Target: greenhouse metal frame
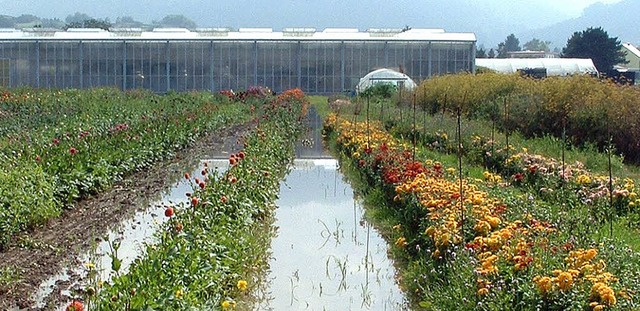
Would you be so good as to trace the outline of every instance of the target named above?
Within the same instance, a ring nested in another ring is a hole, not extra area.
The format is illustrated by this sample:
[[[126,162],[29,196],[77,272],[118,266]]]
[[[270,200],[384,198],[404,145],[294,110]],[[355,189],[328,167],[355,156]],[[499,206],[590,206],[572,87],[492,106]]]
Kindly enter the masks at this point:
[[[471,33],[446,33],[442,30],[423,29],[406,31],[392,30],[363,32],[351,29],[328,29],[319,33],[305,28],[279,32],[262,29],[248,29],[237,31],[190,31],[183,29],[120,32],[89,29],[79,29],[72,31],[45,31],[0,30],[0,86],[9,87],[28,86],[42,88],[85,88],[111,86],[126,90],[142,88],[161,93],[171,91],[245,89],[251,86],[266,86],[277,92],[297,87],[309,94],[334,94],[354,89],[361,77],[378,68],[392,68],[402,71],[417,82],[441,74],[475,71],[475,35]]]

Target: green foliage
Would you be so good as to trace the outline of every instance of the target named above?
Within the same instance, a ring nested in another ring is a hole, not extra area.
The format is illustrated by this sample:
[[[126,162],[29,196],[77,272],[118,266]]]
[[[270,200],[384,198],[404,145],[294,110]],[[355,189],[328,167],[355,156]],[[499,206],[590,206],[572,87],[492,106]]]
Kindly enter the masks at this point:
[[[499,43],[497,51],[498,51],[497,58],[507,58],[507,52],[520,51],[521,49],[519,40],[514,34],[510,34],[505,40],[504,42],[500,43]]]
[[[361,91],[360,96],[374,98],[374,97],[386,99],[391,98],[398,90],[395,84],[389,83],[380,82],[372,85],[362,92]]]
[[[52,217],[56,217],[61,213],[61,208],[55,197],[55,187],[51,179],[48,178],[41,166],[33,164],[21,163],[19,167],[14,167],[11,169],[4,169],[0,170],[0,249],[9,242],[10,237],[17,232],[24,230],[28,227],[40,224]]]
[[[97,28],[107,30],[113,25],[107,20],[108,19],[102,20],[92,18],[90,19],[89,19],[77,22],[73,22],[69,23],[64,26],[64,29],[67,30],[70,28]]]
[[[617,153],[621,153],[628,162],[640,164],[640,146],[634,138],[640,136],[640,110],[633,108],[638,106],[639,89],[620,86],[588,76],[552,77],[541,80],[534,80],[514,75],[485,74],[479,75],[461,74],[434,78],[423,82],[417,92],[419,103],[431,113],[442,112],[454,113],[459,106],[463,114],[471,118],[495,120],[498,128],[521,132],[525,137],[538,137],[546,135],[561,137],[565,129],[570,144],[577,146],[592,145],[603,151],[611,142]]]
[[[157,243],[147,246],[144,257],[137,258],[127,272],[113,279],[100,289],[96,298],[86,297],[95,301],[97,310],[221,310],[224,303],[234,303],[244,293],[237,282],[245,280],[250,288],[256,286],[251,274],[266,268],[270,231],[264,229],[262,222],[269,222],[279,190],[279,181],[287,172],[292,158],[295,139],[302,130],[301,116],[306,110],[303,98],[282,96],[262,104],[264,115],[259,126],[244,138],[244,149],[235,156],[231,167],[224,173],[212,171],[205,172],[206,187],[194,185],[191,203],[173,206],[175,213],[157,234]]]
[[[4,125],[0,129],[0,230],[0,247],[6,245],[13,234],[41,223],[60,214],[63,209],[74,204],[78,199],[103,191],[125,176],[148,167],[154,163],[172,156],[174,152],[185,147],[204,134],[234,122],[243,122],[250,117],[249,106],[216,103],[224,98],[205,93],[171,94],[161,97],[145,91],[122,92],[114,89],[74,90],[41,90],[24,89],[2,92],[0,98],[0,116]]]
[[[551,43],[550,41],[543,41],[539,39],[535,38],[534,38],[523,45],[524,50],[537,51],[543,51],[548,52],[550,51],[550,47],[549,47]]]
[[[174,27],[191,29],[195,29],[198,25],[192,20],[183,15],[178,15],[174,14],[165,16],[162,20],[158,21],[154,21],[153,24],[158,27]]]
[[[590,27],[585,30],[580,32],[574,32],[572,36],[568,39],[567,44],[562,51],[563,57],[572,58],[591,58],[599,72],[608,72],[617,64],[622,64],[626,63],[625,53],[622,49],[621,41],[616,37],[609,37],[608,33],[600,27],[595,28]]]

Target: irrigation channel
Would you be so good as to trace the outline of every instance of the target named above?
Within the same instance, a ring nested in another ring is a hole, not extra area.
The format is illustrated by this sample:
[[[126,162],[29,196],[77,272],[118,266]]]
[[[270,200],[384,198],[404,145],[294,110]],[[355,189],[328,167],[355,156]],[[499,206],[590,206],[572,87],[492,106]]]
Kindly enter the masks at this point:
[[[407,310],[406,301],[395,280],[395,269],[387,254],[387,243],[363,217],[363,207],[339,170],[339,162],[326,153],[322,146],[321,128],[322,121],[312,108],[309,112],[309,133],[297,145],[293,170],[281,184],[275,217],[276,237],[272,240],[270,268],[265,291],[261,301],[257,302],[256,310]]]
[[[276,234],[271,243],[271,258],[265,284],[258,286],[252,296],[256,298],[253,310],[407,310],[407,303],[402,292],[397,285],[393,263],[387,256],[387,243],[363,217],[363,207],[339,169],[339,161],[327,154],[322,145],[322,121],[314,109],[310,109],[308,121],[309,129],[306,136],[297,143],[293,169],[281,184],[274,225]],[[111,241],[119,240],[118,256],[121,260],[124,272],[141,251],[143,243],[153,243],[153,236],[159,224],[167,220],[163,213],[166,205],[187,200],[186,193],[191,191],[191,185],[184,179],[177,182],[145,210],[139,212],[110,232],[107,238],[97,243],[95,251],[81,256],[80,262],[92,262],[101,273],[100,279],[107,280],[111,277]],[[63,271],[42,284],[39,291],[34,296],[38,308],[46,307],[44,298],[54,290],[60,291],[59,284],[87,275],[86,265]],[[228,169],[228,153],[237,151],[239,146],[230,144],[214,153],[210,159],[201,160],[199,167],[192,168],[192,176],[196,176],[206,164],[221,171]],[[71,295],[71,290],[62,290],[62,294]],[[59,305],[57,310],[64,310],[65,305]]]

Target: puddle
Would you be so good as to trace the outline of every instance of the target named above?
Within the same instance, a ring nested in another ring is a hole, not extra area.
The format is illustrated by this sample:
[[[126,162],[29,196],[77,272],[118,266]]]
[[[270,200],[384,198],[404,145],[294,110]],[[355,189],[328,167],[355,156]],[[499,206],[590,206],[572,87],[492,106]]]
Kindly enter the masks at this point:
[[[387,243],[363,218],[363,209],[349,184],[343,181],[343,176],[337,169],[338,162],[334,159],[299,159],[294,162],[295,167],[281,185],[280,198],[277,203],[276,218],[277,235],[272,241],[272,256],[266,287],[258,295],[256,310],[407,310],[406,301],[395,281],[395,270],[392,262],[387,256]]]
[[[281,192],[276,215],[277,236],[272,240],[272,258],[266,283],[260,290],[254,310],[407,310],[407,304],[395,281],[395,270],[392,262],[387,256],[387,244],[372,226],[363,219],[363,208],[338,170],[338,162],[323,151],[321,132],[322,119],[310,108],[308,122],[309,130],[306,138],[298,142],[294,168],[281,185]],[[108,280],[112,277],[109,241],[119,240],[118,256],[122,261],[121,273],[125,273],[135,258],[141,254],[145,243],[154,243],[153,236],[160,224],[168,220],[164,216],[165,207],[170,204],[178,204],[187,200],[186,193],[193,190],[187,180],[181,179],[144,211],[140,211],[108,233],[108,240],[97,242],[94,254],[78,256],[78,261],[82,263],[92,262],[100,272],[100,279]],[[71,297],[70,289],[87,279],[87,268],[82,264],[77,267],[68,268],[43,283],[33,297],[37,308],[45,308],[45,298],[56,290],[62,290],[62,294]],[[206,161],[210,169],[215,168],[221,172],[228,169],[228,152],[222,151],[211,154],[211,160],[203,160],[197,168],[192,171],[191,176],[199,176]],[[64,310],[66,305],[59,305],[55,310]],[[237,143],[230,151],[238,151]]]
[[[153,239],[155,232],[159,229],[160,225],[168,220],[164,215],[166,206],[189,202],[186,193],[193,191],[192,186],[188,180],[182,178],[171,186],[171,188],[163,193],[160,199],[150,204],[145,210],[139,211],[107,233],[103,238],[107,238],[97,243],[93,254],[82,254],[77,259],[83,265],[66,269],[41,284],[32,298],[36,303],[35,308],[44,308],[46,304],[45,298],[56,290],[58,284],[62,284],[61,295],[73,298],[71,291],[75,286],[86,284],[78,284],[78,280],[86,280],[89,271],[86,264],[90,263],[94,265],[99,274],[99,280],[109,281],[114,275],[111,268],[112,260],[109,254],[113,254],[111,247],[111,241],[117,241],[121,244],[118,249],[118,257],[122,262],[120,273],[126,273],[133,260],[143,253],[145,243],[156,243]],[[229,166],[228,158],[223,154],[219,154],[225,158],[202,160],[199,164],[190,174],[194,176],[201,176],[201,172],[205,167],[205,162],[211,171],[225,172]],[[64,310],[66,304],[58,306],[56,310]]]

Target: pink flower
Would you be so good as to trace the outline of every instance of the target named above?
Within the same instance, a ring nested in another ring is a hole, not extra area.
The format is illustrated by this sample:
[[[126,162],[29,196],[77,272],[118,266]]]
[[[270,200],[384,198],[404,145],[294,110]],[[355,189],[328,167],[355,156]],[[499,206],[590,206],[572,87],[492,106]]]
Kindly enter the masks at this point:
[[[72,147],[69,149],[70,154],[73,155],[77,154],[78,152],[78,150],[76,148]]]

